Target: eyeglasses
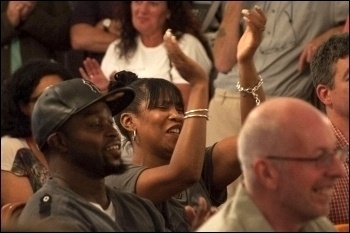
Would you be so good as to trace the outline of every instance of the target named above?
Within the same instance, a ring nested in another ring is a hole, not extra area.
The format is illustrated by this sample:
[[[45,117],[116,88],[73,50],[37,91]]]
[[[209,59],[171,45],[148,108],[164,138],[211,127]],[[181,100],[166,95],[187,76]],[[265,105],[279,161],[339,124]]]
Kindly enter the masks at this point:
[[[267,159],[277,160],[286,161],[307,162],[311,162],[315,163],[317,167],[322,168],[328,167],[332,164],[334,157],[342,162],[345,162],[347,158],[348,160],[349,149],[337,149],[332,152],[329,152],[325,151],[320,155],[319,156],[314,158],[296,157],[288,157],[270,156],[266,156]]]

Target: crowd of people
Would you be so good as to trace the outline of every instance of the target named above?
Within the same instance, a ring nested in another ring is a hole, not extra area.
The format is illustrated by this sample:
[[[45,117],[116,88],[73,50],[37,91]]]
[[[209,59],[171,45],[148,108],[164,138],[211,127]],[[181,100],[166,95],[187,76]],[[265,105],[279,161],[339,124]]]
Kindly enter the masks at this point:
[[[1,207],[13,203],[25,202],[19,217],[1,225],[4,231],[199,231],[246,231],[337,231],[337,226],[349,224],[349,2],[337,1],[322,3],[310,2],[224,2],[223,16],[212,47],[200,28],[201,23],[194,13],[192,1],[66,2],[6,1],[1,3],[2,18],[1,121]]]

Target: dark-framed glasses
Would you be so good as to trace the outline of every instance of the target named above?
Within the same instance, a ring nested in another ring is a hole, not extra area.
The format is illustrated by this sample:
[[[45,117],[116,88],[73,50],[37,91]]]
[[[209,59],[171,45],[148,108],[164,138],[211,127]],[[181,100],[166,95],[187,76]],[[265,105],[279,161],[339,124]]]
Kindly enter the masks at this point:
[[[349,149],[337,149],[332,152],[326,151],[325,151],[321,154],[318,156],[313,158],[297,157],[284,157],[271,155],[269,156],[264,157],[272,160],[289,161],[304,162],[315,163],[317,167],[323,168],[328,167],[331,165],[335,158],[336,159],[342,161],[340,162],[344,162],[348,159],[349,153]]]

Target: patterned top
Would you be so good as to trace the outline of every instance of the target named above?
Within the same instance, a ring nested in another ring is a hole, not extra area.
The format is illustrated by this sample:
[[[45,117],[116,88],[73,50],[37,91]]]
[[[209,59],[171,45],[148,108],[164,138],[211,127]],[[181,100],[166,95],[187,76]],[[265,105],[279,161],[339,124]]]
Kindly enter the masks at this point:
[[[3,136],[1,139],[1,170],[10,172],[18,176],[23,177],[28,177],[32,188],[33,192],[35,192],[42,187],[43,183],[47,180],[49,176],[49,172],[47,168],[42,164],[29,147],[27,140],[23,138],[14,138],[7,136]]]
[[[346,176],[340,179],[335,187],[333,197],[331,201],[330,208],[330,212],[328,216],[331,221],[335,224],[349,223],[349,153],[344,165],[346,172]],[[337,147],[349,150],[349,142],[346,138],[341,131],[332,124],[333,129],[335,133],[337,140]]]
[[[21,148],[23,149],[18,150],[11,171],[12,172],[16,175],[21,176],[27,176],[31,184],[31,186],[33,190],[33,192],[35,192],[42,187],[44,183],[49,177],[49,172],[47,168],[41,163],[33,153],[31,149],[25,148]]]

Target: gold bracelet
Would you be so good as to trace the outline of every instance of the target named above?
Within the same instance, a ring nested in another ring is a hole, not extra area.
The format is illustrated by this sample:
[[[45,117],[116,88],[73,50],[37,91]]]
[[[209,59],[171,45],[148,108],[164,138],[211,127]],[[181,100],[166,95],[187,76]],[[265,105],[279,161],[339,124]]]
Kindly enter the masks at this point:
[[[202,118],[206,118],[206,120],[210,120],[209,119],[208,115],[196,114],[186,114],[184,117],[184,119],[196,117]]]
[[[186,115],[187,114],[199,112],[208,112],[208,109],[192,109],[194,110],[190,110],[184,113]]]
[[[259,77],[260,79],[257,85],[252,88],[248,88],[244,89],[245,88],[241,87],[240,82],[237,82],[236,87],[237,88],[239,92],[245,92],[253,95],[254,100],[255,98],[256,105],[259,105],[260,104],[260,100],[258,96],[255,92],[262,86],[263,82],[263,80],[259,74]]]

